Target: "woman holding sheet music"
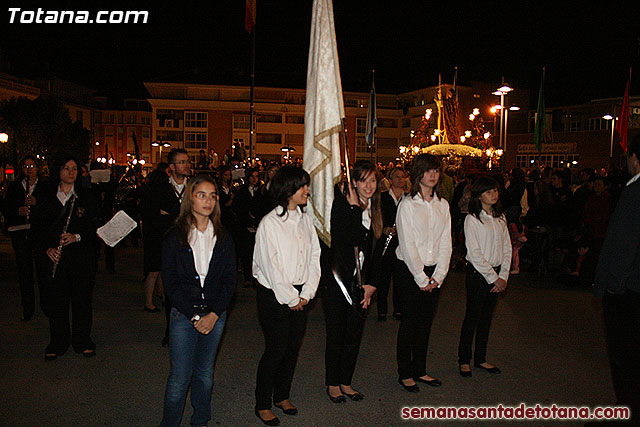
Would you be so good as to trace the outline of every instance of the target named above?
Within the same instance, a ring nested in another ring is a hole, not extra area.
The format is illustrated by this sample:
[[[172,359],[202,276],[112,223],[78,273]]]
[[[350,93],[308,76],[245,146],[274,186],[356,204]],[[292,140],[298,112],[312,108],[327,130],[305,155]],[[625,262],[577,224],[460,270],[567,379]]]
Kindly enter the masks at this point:
[[[86,357],[95,356],[95,345],[90,337],[92,324],[92,296],[95,274],[95,239],[98,210],[96,201],[89,190],[79,185],[75,185],[78,174],[78,163],[72,156],[66,155],[51,168],[53,184],[43,195],[33,211],[32,226],[32,235],[34,239],[38,277],[43,283],[42,287],[50,325],[50,342],[45,351],[45,360],[50,361],[65,353],[70,344],[77,353],[81,353]],[[72,323],[69,322],[69,304],[72,308]]]
[[[329,264],[323,268],[323,282],[325,286],[323,298],[325,313],[327,337],[325,359],[327,393],[331,401],[335,403],[345,402],[345,395],[354,401],[362,400],[364,395],[352,388],[351,383],[357,359],[366,312],[378,283],[380,272],[380,248],[376,249],[376,242],[382,234],[382,217],[376,167],[369,161],[359,161],[354,164],[350,183],[345,183],[343,190],[336,188],[331,214],[331,253]]]

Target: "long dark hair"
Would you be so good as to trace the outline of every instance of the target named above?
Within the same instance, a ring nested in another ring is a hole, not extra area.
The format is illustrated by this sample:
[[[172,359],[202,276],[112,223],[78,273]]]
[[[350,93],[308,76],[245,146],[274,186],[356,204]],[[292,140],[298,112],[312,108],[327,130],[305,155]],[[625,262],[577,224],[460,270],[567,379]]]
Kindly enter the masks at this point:
[[[376,184],[376,189],[371,199],[371,224],[374,235],[376,239],[379,239],[382,234],[383,222],[382,224],[381,202],[380,187]],[[370,174],[374,174],[375,177],[378,184],[380,180],[377,168],[373,163],[365,160],[361,160],[354,163],[351,178],[356,192],[357,194],[357,187],[355,187],[355,181],[364,181]],[[360,200],[361,208],[366,209],[367,205],[361,202]]]
[[[283,212],[277,215],[282,216],[287,215],[289,199],[301,188],[310,183],[310,176],[304,169],[295,166],[285,165],[278,169],[278,170],[270,182],[271,182],[269,190],[272,196],[275,205],[283,208]]]
[[[485,176],[479,176],[473,183],[471,189],[471,194],[468,206],[468,213],[476,217],[481,222],[480,214],[482,210],[482,205],[480,197],[484,192],[495,189],[499,191],[499,183],[493,178]],[[491,215],[496,218],[500,218],[504,216],[504,211],[500,199],[491,207]]]
[[[188,181],[185,189],[185,193],[182,200],[180,208],[180,212],[176,220],[175,226],[177,230],[178,241],[184,246],[188,246],[189,234],[193,225],[195,224],[195,219],[192,212],[193,207],[192,200],[195,188],[200,184],[206,182],[212,184],[217,192],[218,187],[215,181],[210,175],[204,173],[200,173]],[[212,212],[209,217],[213,224],[214,230],[214,235],[219,240],[225,239],[224,230],[221,223],[221,210],[218,199]]]
[[[437,169],[440,173],[440,177],[434,189],[434,194],[440,198],[442,193],[442,181],[441,177],[443,172],[443,168],[441,160],[437,157],[431,154],[423,153],[414,158],[410,174],[411,182],[411,196],[413,197],[421,191],[421,185],[420,183],[425,173],[430,170]]]

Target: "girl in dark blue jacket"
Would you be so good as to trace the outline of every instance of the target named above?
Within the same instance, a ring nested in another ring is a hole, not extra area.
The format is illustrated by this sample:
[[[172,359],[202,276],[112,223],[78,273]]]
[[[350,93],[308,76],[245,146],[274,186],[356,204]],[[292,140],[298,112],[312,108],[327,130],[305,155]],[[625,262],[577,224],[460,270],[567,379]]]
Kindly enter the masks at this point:
[[[189,386],[191,382],[191,402],[194,409],[191,424],[197,426],[207,425],[211,417],[210,405],[215,357],[225,324],[227,307],[232,297],[236,282],[235,251],[231,237],[224,232],[220,220],[220,207],[218,203],[218,191],[214,180],[206,174],[199,174],[188,182],[175,226],[169,230],[164,240],[162,254],[162,276],[166,292],[172,304],[170,324],[170,353],[171,367],[166,390],[162,426],[179,426]]]

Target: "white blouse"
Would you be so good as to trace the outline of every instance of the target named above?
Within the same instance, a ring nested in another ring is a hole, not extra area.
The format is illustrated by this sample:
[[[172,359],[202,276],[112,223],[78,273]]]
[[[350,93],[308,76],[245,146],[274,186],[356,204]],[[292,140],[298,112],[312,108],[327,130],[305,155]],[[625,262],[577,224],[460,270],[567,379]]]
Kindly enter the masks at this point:
[[[253,275],[261,285],[273,291],[278,302],[293,307],[297,305],[302,297],[308,301],[314,298],[320,279],[320,247],[318,237],[310,216],[302,212],[298,206],[295,211],[287,210],[284,216],[277,215],[284,210],[279,205],[266,215],[260,222],[256,234],[253,262]],[[303,285],[302,290],[299,294],[293,285]]]
[[[452,252],[451,221],[448,202],[444,199],[438,198],[435,194],[432,200],[428,203],[419,193],[412,197],[408,196],[404,197],[399,204],[396,219],[396,223],[399,246],[396,250],[396,254],[399,260],[404,261],[419,287],[427,287],[430,278],[424,273],[424,266],[436,266],[432,278],[441,286],[448,272]]]
[[[206,229],[203,233],[194,226],[192,226],[189,235],[189,244],[192,250],[195,267],[199,277],[201,287],[203,287],[205,282],[214,247],[217,240],[217,236],[214,236],[214,230],[212,222],[210,220]]]
[[[486,281],[491,284],[496,282],[498,278],[508,280],[512,254],[512,249],[511,242],[504,216],[498,218],[491,216],[481,209],[480,216],[481,221],[473,215],[469,214],[466,216],[464,226],[465,242],[467,250],[466,258],[478,272],[482,274]],[[500,274],[498,275],[493,268],[500,266]]]

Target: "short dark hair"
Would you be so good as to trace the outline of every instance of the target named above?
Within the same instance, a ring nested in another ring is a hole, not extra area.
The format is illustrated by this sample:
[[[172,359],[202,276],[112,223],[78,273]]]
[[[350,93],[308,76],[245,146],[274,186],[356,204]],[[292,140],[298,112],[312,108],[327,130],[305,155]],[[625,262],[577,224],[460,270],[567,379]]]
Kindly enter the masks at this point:
[[[270,189],[269,190],[271,193],[276,206],[280,206],[283,208],[283,212],[278,215],[283,216],[287,213],[289,199],[300,189],[310,183],[310,176],[303,168],[287,165],[278,169],[278,170],[271,181]]]
[[[188,156],[188,152],[184,149],[180,148],[173,148],[169,153],[167,159],[169,164],[174,164],[176,158],[178,154],[183,154]]]
[[[414,158],[414,159],[410,174],[412,187],[411,188],[411,196],[414,196],[420,192],[420,182],[425,173],[430,170],[437,169],[442,175],[442,161],[437,157],[428,153],[423,153]],[[440,178],[433,192],[440,198],[441,192],[441,180]]]
[[[41,171],[41,167],[40,163],[36,157],[32,155],[24,155],[20,160],[18,164],[19,168],[18,175],[19,179],[21,179],[25,178],[25,175],[23,170],[25,162],[28,160],[32,160],[38,169],[38,175],[40,175]]]
[[[471,196],[468,205],[468,212],[482,222],[480,215],[482,208],[482,204],[479,197],[486,191],[495,189],[499,191],[499,183],[493,178],[486,176],[479,176],[473,183],[471,187]],[[492,207],[492,216],[496,218],[502,217],[504,213],[502,206],[499,200]]]

